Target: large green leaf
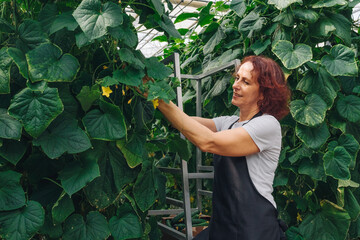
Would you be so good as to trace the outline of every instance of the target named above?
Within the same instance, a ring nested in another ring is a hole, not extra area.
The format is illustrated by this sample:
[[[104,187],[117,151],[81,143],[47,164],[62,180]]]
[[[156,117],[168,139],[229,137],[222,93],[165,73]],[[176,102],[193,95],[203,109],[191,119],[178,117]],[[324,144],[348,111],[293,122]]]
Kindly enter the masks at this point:
[[[266,41],[259,40],[255,42],[255,43],[251,45],[251,49],[253,50],[256,55],[260,55],[263,51],[265,51],[270,44],[271,44],[271,40],[269,39],[264,40]]]
[[[102,111],[95,109],[86,114],[87,115],[83,118],[83,122],[86,130],[89,134],[91,138],[96,139],[110,141],[117,140],[122,138],[126,136],[126,129],[125,120],[123,115],[120,109],[116,106],[112,104],[108,103],[104,101],[100,101],[100,107]]]
[[[12,140],[8,140],[4,139],[1,147],[0,148],[0,156],[15,165],[19,162],[24,155],[27,149],[26,143],[22,141]]]
[[[152,103],[153,102],[145,101],[141,98],[139,97],[132,101],[134,107],[133,110],[133,116],[136,122],[136,127],[139,129],[143,129],[146,124],[151,121],[154,117],[155,110]]]
[[[295,48],[291,42],[284,40],[280,40],[273,46],[272,51],[282,62],[287,69],[294,69],[299,67],[305,63],[311,60],[313,56],[311,47],[305,44],[297,44],[296,43]]]
[[[117,147],[121,150],[129,166],[129,167],[133,168],[140,164],[146,156],[147,153],[145,148],[146,136],[145,134],[139,133],[134,133],[129,141],[123,140],[118,140],[116,143]]]
[[[80,92],[76,97],[80,103],[83,110],[86,112],[90,109],[93,103],[100,98],[101,94],[100,90],[98,85],[94,85],[90,88],[89,86],[83,86]]]
[[[45,214],[44,210],[41,205],[37,202],[33,201],[29,201],[25,207],[16,210],[0,212],[0,237],[7,240],[18,240],[31,239],[34,234],[40,229],[44,222]]]
[[[114,37],[124,42],[127,46],[131,47],[135,47],[136,46],[138,42],[138,38],[135,30],[131,30],[133,29],[132,24],[128,15],[127,14],[123,14],[124,23],[119,26],[114,28],[108,28],[109,33]]]
[[[351,157],[344,147],[340,146],[338,146],[332,151],[330,151],[326,152],[323,158],[324,160],[324,165],[326,174],[335,178],[335,179],[339,179],[346,180],[350,179],[350,175],[349,166],[351,162]]]
[[[4,19],[0,18],[0,32],[7,33],[14,33],[15,30],[13,26]]]
[[[45,5],[40,11],[38,15],[38,20],[42,26],[43,30],[44,30],[48,33],[50,28],[52,24],[56,18],[58,13],[58,11],[57,7],[55,3],[49,3],[49,2],[45,4]]]
[[[33,82],[44,80],[48,82],[69,82],[73,81],[80,67],[78,60],[73,56],[69,54],[63,54],[61,49],[55,45],[50,43],[46,43],[39,46],[26,54],[26,58],[28,63],[29,69],[29,73],[30,77]]]
[[[20,25],[18,29],[19,37],[17,41],[16,47],[20,49],[24,52],[26,52],[37,47],[38,46],[43,43],[49,42],[47,35],[43,32],[42,27],[38,21],[27,19],[21,24]]]
[[[15,119],[9,116],[6,109],[4,109],[0,108],[0,138],[10,139],[14,139],[19,140],[21,136],[22,128],[21,124]]]
[[[288,152],[291,153],[291,156],[288,157],[289,162],[292,164],[296,163],[297,161],[302,159],[305,158],[310,158],[314,153],[315,152],[311,149],[306,146],[308,145],[302,144],[301,147],[294,149]]]
[[[203,51],[204,55],[207,55],[211,53],[218,44],[220,44],[221,41],[226,38],[226,35],[222,27],[220,25],[214,35],[209,39],[205,45],[204,44]]]
[[[158,16],[162,16],[165,10],[164,7],[164,5],[161,0],[151,0],[151,2],[155,8],[156,12],[160,15]]]
[[[164,81],[160,81],[162,82],[149,83],[150,87],[149,86],[148,97],[148,101],[152,100],[157,99],[157,98],[162,99],[167,102],[170,100],[174,99],[176,96],[175,92],[173,90],[169,85],[169,84]]]
[[[320,124],[324,121],[325,115],[327,109],[327,105],[318,95],[314,94],[311,94],[306,96],[304,100],[295,100],[290,103],[290,110],[291,114],[296,121],[304,125],[312,127]]]
[[[175,38],[181,38],[181,35],[175,27],[175,26],[172,20],[166,15],[162,15],[161,18],[162,19],[157,21],[157,22],[162,29],[168,34],[172,37]]]
[[[152,57],[147,59],[146,58],[145,64],[147,72],[147,75],[152,78],[160,80],[166,78],[173,72],[170,68],[165,66],[163,63],[159,62],[157,58],[156,57]]]
[[[25,198],[25,194],[20,183],[20,179],[22,175],[19,173],[11,171],[2,171],[4,172],[0,172],[0,211],[7,211],[17,209],[25,205],[26,201]]]
[[[101,0],[83,0],[76,10],[74,11],[73,15],[80,27],[90,40],[96,39],[104,36],[107,32],[107,27],[116,27],[121,25],[123,21],[122,11],[120,6],[112,2],[106,2],[102,7]]]
[[[198,18],[199,14],[197,13],[183,12],[179,14],[176,18],[174,22],[175,25],[176,23],[184,21],[190,18]],[[238,0],[241,1],[243,0]]]
[[[10,69],[12,61],[12,60],[7,51],[7,48],[4,47],[0,49],[0,94],[5,94],[10,93]]]
[[[331,7],[338,5],[343,5],[347,4],[347,1],[345,0],[321,0],[312,5],[312,8],[321,8],[326,7],[324,8]]]
[[[51,239],[60,239],[63,234],[63,232],[62,225],[60,224],[54,223],[50,212],[48,211],[46,211],[44,224],[43,225],[39,231],[40,234],[44,234],[48,235]]]
[[[275,22],[278,22],[287,27],[292,27],[294,24],[294,18],[293,13],[288,11],[285,11],[283,12],[277,16],[271,21]]]
[[[86,222],[80,214],[74,214],[67,219],[64,225],[64,233],[62,239],[67,240],[94,240],[107,239],[110,234],[108,223],[105,217],[101,213],[94,211],[88,213],[86,217]]]
[[[360,120],[360,98],[356,96],[352,95],[347,95],[349,96],[341,97],[336,104],[336,108],[339,114],[344,118],[352,122],[356,122]]]
[[[323,38],[323,37],[327,38],[331,35],[330,34],[336,31],[336,27],[333,24],[329,18],[325,17],[320,17],[319,20],[309,26],[310,31],[313,32],[312,36],[314,37]]]
[[[51,88],[47,87],[43,92],[39,91],[33,91],[27,87],[14,96],[8,109],[9,115],[20,121],[23,125],[25,130],[32,136],[36,138],[40,135],[57,116],[63,111],[64,107],[59,97],[58,92],[56,88]]]
[[[296,17],[309,22],[311,23],[315,23],[319,18],[319,14],[316,12],[312,10],[304,9],[294,9],[293,12],[295,16]]]
[[[242,17],[246,11],[246,4],[244,0],[232,0],[230,4],[230,9],[234,11],[239,17]]]
[[[321,64],[324,65],[327,70],[331,75],[336,76],[354,76],[358,75],[358,69],[355,58],[355,53],[352,49],[341,44],[338,44],[331,48],[330,54],[325,56],[321,58]]]
[[[133,64],[138,68],[144,69],[145,67],[144,63],[139,59],[135,56],[135,55],[130,49],[126,48],[121,48],[118,52],[119,56],[121,60],[131,64]]]
[[[321,156],[317,154],[316,154],[311,157],[312,158],[307,158],[302,161],[301,162],[298,169],[299,174],[305,174],[316,180],[325,181],[326,179],[325,168],[324,170],[323,160]]]
[[[213,98],[223,93],[227,88],[230,83],[230,79],[233,77],[229,74],[225,74],[222,78],[215,81],[214,85],[208,92],[204,99],[206,100],[207,99]]]
[[[52,34],[64,28],[66,28],[70,31],[74,31],[77,28],[78,24],[72,15],[72,11],[68,11],[70,12],[61,13],[63,14],[57,16],[53,23],[52,23],[49,31],[51,35]]]
[[[268,3],[268,4],[272,4],[276,6],[276,8],[278,8],[280,10],[287,8],[289,6],[294,3],[298,3],[302,4],[303,3],[302,0],[269,0]]]
[[[206,25],[211,23],[212,22],[215,15],[211,14],[210,11],[211,7],[213,3],[214,2],[208,2],[208,4],[200,10],[198,22],[198,24],[202,27]]]
[[[351,31],[352,24],[344,15],[340,13],[336,13],[328,11],[325,12],[325,13],[329,20],[335,27],[336,28],[334,34],[343,40],[346,45],[350,46],[351,42]]]
[[[141,69],[137,69],[130,66],[128,66],[124,69],[116,70],[113,74],[113,79],[114,79],[119,82],[117,83],[122,83],[126,85],[133,86],[138,86],[142,84],[142,79],[145,75],[144,71]]]
[[[112,217],[109,222],[109,226],[111,233],[115,240],[134,239],[139,238],[142,236],[143,232],[141,224],[137,215],[132,212],[126,212],[125,214],[121,214],[121,210],[120,212],[119,210],[120,214]]]
[[[348,134],[342,134],[338,139],[338,143],[339,145],[344,147],[349,154],[351,155],[352,159],[350,166],[351,169],[354,169],[355,167],[357,155],[360,146],[357,140],[352,135]]]
[[[89,38],[84,34],[86,33],[81,32],[75,35],[76,42],[76,46],[77,44],[78,48],[81,48],[85,46],[89,45],[94,42],[94,40],[90,40],[90,38]]]
[[[96,157],[92,155],[90,151],[81,154],[78,160],[75,160],[67,164],[64,169],[59,172],[59,178],[64,189],[67,194],[71,195],[77,192],[84,187],[90,182],[97,177],[100,176],[99,166],[98,166]]]
[[[330,134],[326,123],[324,121],[320,126],[314,127],[309,127],[299,124],[296,125],[296,135],[309,147],[313,149],[317,149],[321,147],[327,140],[330,136]]]
[[[95,144],[95,149],[93,154],[97,155],[100,172],[100,176],[92,181],[85,189],[85,193],[91,204],[98,209],[102,209],[107,207],[112,204],[117,197],[119,193],[125,185],[130,183],[134,181],[138,174],[138,168],[130,169],[123,155],[120,150],[116,147],[114,142],[106,143],[103,142]]]
[[[51,211],[52,217],[54,223],[61,223],[65,221],[67,217],[71,215],[75,210],[74,206],[73,201],[64,191],[59,197],[59,198],[53,206]]]
[[[350,225],[350,217],[348,213],[342,208],[327,200],[322,200],[320,204],[321,204],[321,211],[315,214],[308,214],[299,227],[301,233],[304,237],[304,239],[329,240],[337,240],[341,239],[344,240],[346,237],[348,229]]]
[[[314,93],[320,96],[328,105],[328,109],[331,108],[337,95],[337,93],[340,89],[339,85],[335,79],[321,66],[317,72],[309,70],[297,85],[296,89],[308,94]]]
[[[213,59],[213,60],[203,67],[203,72],[206,72],[219,67],[219,66],[224,65],[236,59],[240,56],[242,55],[242,49],[238,48],[236,49],[230,49],[226,51],[219,56]]]
[[[90,148],[91,146],[90,140],[83,130],[79,128],[76,120],[68,118],[63,117],[59,117],[54,121],[52,123],[45,132],[43,132],[36,140],[32,141],[35,146],[41,146],[43,150],[48,157],[52,159],[60,157],[64,153],[66,152],[70,154],[79,153],[84,151]]]
[[[260,17],[259,13],[256,13],[254,10],[247,15],[239,22],[238,29],[241,32],[245,34],[248,33],[247,36],[248,37],[250,38],[252,36],[253,32],[256,32],[261,30],[265,22],[265,18],[264,17]]]
[[[135,200],[140,209],[144,212],[150,208],[155,202],[157,195],[155,186],[153,173],[152,169],[152,165],[150,161],[144,161],[143,163],[141,172],[140,172],[134,185],[133,192]]]
[[[24,78],[29,79],[28,71],[28,67],[25,55],[20,49],[16,48],[8,48],[8,53],[18,67],[19,69],[19,71]]]
[[[356,220],[358,217],[360,213],[360,206],[358,201],[351,190],[349,188],[345,188],[344,208],[346,209],[350,216],[352,220]]]

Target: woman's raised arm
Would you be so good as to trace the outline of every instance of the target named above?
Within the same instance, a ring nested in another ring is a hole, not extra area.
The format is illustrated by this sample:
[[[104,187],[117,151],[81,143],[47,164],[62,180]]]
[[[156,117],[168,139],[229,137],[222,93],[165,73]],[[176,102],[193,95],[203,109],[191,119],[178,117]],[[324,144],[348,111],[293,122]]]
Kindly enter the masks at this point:
[[[194,117],[190,117],[199,123],[205,126],[211,130],[211,131],[216,132],[217,132],[216,126],[213,120],[211,119],[204,118],[200,117],[196,117],[192,116]]]
[[[160,99],[158,108],[163,114],[172,124],[175,128],[179,130],[186,138],[203,151],[225,156],[245,156],[259,152],[259,149],[245,129],[241,128],[237,128],[219,132],[215,132],[210,128],[191,117],[186,114],[173,103],[166,103]]]

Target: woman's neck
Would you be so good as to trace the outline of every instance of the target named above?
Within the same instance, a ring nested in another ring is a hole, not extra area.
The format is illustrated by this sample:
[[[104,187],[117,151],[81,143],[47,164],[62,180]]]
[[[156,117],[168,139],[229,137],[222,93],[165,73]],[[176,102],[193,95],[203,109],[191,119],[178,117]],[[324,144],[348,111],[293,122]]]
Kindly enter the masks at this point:
[[[256,109],[252,108],[254,109],[240,109],[239,118],[239,122],[240,122],[244,121],[249,120],[256,114],[260,111],[258,107],[254,108]]]

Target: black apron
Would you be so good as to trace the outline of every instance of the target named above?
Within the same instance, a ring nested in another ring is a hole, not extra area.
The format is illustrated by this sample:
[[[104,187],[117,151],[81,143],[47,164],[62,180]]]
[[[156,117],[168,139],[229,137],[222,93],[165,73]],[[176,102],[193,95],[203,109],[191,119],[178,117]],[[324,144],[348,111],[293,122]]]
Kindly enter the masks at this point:
[[[284,232],[287,229],[282,229],[281,225],[284,225],[277,218],[278,214],[276,208],[265,198],[257,191],[250,177],[245,157],[230,157],[214,155],[214,176],[213,187],[212,208],[213,212],[209,227],[196,236],[194,240],[277,240],[286,239]],[[248,121],[256,117],[261,116],[261,111]],[[237,121],[229,127],[230,130]]]

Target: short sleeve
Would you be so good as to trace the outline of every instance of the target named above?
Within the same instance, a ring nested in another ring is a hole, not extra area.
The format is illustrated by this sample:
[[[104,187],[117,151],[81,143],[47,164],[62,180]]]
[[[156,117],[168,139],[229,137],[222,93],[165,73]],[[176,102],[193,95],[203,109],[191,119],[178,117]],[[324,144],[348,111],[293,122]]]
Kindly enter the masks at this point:
[[[261,151],[266,150],[275,146],[281,146],[281,128],[280,124],[276,118],[270,115],[265,115],[255,118],[247,123],[243,127],[249,134],[255,143]]]
[[[218,117],[211,119],[214,121],[217,131],[221,131],[229,128],[229,126],[237,119],[239,118],[236,116],[220,116],[222,117]]]

